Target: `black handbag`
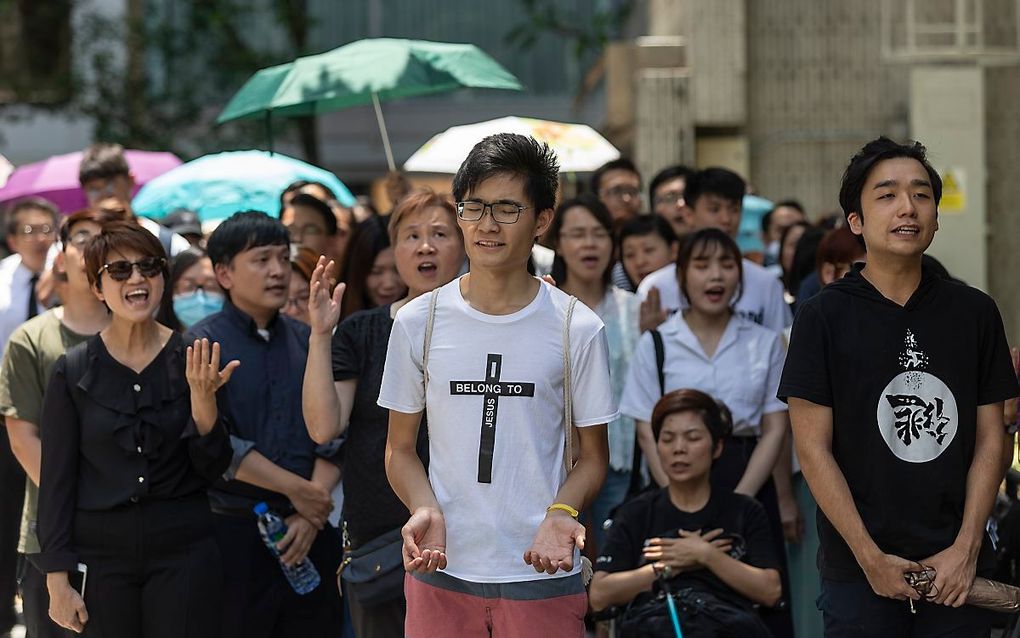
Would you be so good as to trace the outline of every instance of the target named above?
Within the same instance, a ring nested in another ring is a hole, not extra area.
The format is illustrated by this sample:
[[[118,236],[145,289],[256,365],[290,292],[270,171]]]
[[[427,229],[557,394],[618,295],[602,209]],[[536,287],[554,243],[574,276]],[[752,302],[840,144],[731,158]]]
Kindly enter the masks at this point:
[[[685,638],[771,638],[772,634],[755,611],[740,607],[706,592],[685,588],[672,594]],[[617,631],[620,638],[672,638],[676,635],[670,617],[664,591],[658,588],[655,594],[640,596],[627,608],[617,622]]]
[[[403,596],[404,571],[402,558],[403,546],[401,529],[397,528],[375,538],[356,549],[347,552],[340,569],[340,574],[348,589],[362,607],[371,607],[388,602]]]

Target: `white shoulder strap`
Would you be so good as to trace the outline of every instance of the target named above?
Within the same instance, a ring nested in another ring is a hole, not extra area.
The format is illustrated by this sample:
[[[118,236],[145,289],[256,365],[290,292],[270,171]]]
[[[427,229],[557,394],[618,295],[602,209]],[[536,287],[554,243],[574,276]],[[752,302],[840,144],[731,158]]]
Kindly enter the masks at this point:
[[[578,301],[576,297],[571,296],[568,303],[563,331],[563,371],[564,379],[563,383],[564,395],[564,434],[565,442],[563,463],[567,474],[574,466],[573,442],[572,391],[572,379],[570,337],[570,329],[574,307]]]
[[[440,290],[437,286],[431,293],[428,311],[424,338],[423,361],[423,370],[424,390],[427,399],[427,390],[429,379],[428,364],[430,347],[434,325],[438,296]]]

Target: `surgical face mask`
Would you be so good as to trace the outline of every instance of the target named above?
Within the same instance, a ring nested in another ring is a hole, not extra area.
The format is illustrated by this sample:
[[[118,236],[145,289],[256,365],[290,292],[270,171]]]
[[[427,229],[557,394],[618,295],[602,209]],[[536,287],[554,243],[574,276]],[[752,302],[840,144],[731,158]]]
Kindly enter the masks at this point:
[[[173,296],[173,306],[174,312],[178,319],[185,328],[189,328],[204,318],[221,310],[224,303],[224,297],[220,294],[199,289],[193,292],[180,294]]]

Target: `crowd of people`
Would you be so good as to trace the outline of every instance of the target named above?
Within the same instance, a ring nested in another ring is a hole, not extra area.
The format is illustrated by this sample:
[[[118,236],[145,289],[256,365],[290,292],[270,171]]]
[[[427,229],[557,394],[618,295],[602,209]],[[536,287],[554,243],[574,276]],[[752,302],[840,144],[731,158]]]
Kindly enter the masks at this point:
[[[13,202],[4,213],[10,256],[0,262],[0,406],[7,438],[0,442],[0,633],[13,625],[16,573],[29,638],[82,634],[103,637],[240,637],[563,636],[662,636],[712,637],[987,636],[990,613],[964,604],[971,580],[995,567],[985,523],[1014,449],[1016,370],[994,302],[924,255],[936,231],[941,182],[920,145],[875,139],[851,159],[838,194],[843,213],[811,221],[797,200],[783,200],[761,219],[762,252],[743,253],[736,240],[749,183],[729,169],[666,166],[648,182],[626,158],[595,170],[587,190],[561,201],[558,162],[548,147],[521,135],[501,134],[478,142],[444,194],[391,179],[394,207],[383,215],[363,203],[346,209],[322,183],[297,181],[280,193],[280,214],[240,210],[206,234],[195,212],[178,210],[157,223],[131,212],[132,175],[119,145],[95,144],[83,154],[79,178],[89,206],[66,216],[39,197]],[[284,519],[288,531],[269,551],[252,512],[262,502]],[[281,566],[313,565],[322,579],[309,594],[296,592]],[[930,574],[924,591],[907,583],[917,573]]]

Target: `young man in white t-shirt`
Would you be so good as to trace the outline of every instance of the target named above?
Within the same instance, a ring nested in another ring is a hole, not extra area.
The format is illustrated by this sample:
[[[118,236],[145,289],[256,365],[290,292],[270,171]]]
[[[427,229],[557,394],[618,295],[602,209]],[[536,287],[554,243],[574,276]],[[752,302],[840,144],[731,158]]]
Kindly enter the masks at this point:
[[[584,547],[585,529],[575,518],[599,492],[608,465],[607,423],[619,415],[610,392],[607,346],[602,321],[582,303],[573,306],[569,335],[570,390],[576,464],[568,473],[565,466],[564,331],[571,299],[565,294],[528,274],[527,264],[533,243],[550,225],[558,182],[558,163],[548,146],[521,135],[498,134],[478,142],[454,178],[453,189],[470,265],[469,273],[438,290],[426,367],[425,340],[432,295],[422,295],[396,313],[378,404],[391,410],[385,468],[394,490],[412,513],[403,530],[408,636],[534,636],[536,631],[552,636],[583,637],[587,602],[578,552]],[[427,409],[430,456],[428,474],[416,452],[417,431]]]
[[[681,213],[690,232],[710,227],[719,228],[735,238],[739,229],[742,213],[742,203],[746,185],[740,175],[723,168],[709,168],[697,172],[688,179],[684,193],[687,204]],[[783,286],[774,275],[756,263],[743,259],[742,293],[735,307],[737,314],[777,332],[781,332],[792,324],[792,315],[783,297]],[[671,264],[647,275],[636,290],[642,301],[642,329],[656,328],[671,313],[681,309],[683,305],[675,265]]]

